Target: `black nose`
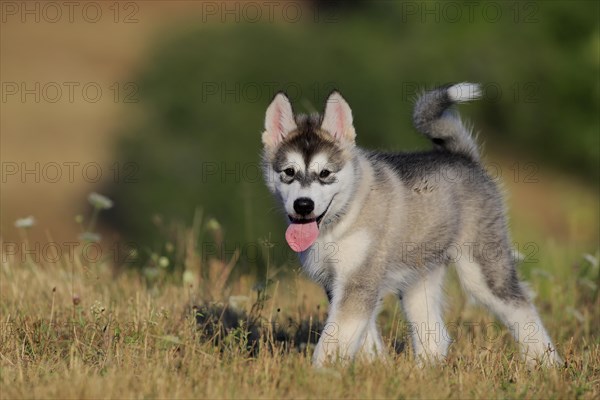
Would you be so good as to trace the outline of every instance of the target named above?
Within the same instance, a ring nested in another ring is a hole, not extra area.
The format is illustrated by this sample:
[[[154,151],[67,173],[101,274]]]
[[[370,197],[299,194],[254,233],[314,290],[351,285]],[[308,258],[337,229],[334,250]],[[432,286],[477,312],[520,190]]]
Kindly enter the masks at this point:
[[[293,207],[294,205],[294,210],[300,215],[305,216],[311,213],[314,209],[314,202],[309,198],[299,198],[294,201]]]

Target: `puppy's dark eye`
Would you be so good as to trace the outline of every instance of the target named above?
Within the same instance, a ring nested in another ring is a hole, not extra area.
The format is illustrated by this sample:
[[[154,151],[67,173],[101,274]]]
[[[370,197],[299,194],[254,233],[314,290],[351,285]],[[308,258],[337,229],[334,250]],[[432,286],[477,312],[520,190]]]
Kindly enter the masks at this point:
[[[325,179],[323,178],[327,178],[329,175],[330,177],[331,171],[324,169],[320,172],[319,177]]]
[[[293,177],[295,173],[294,169],[292,168],[286,168],[283,172],[289,177]]]

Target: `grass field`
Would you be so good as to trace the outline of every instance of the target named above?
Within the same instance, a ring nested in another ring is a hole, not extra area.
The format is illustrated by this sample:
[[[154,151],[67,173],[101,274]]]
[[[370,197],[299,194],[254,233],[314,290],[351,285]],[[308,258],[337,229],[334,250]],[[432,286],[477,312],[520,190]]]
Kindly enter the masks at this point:
[[[168,274],[164,260],[155,257],[156,266],[140,271],[118,269],[107,250],[101,258],[81,252],[85,243],[60,254],[50,247],[25,254],[4,243],[0,278],[0,393],[2,398],[137,398],[160,397],[253,398],[257,397],[378,398],[598,398],[600,394],[600,313],[597,242],[593,233],[597,227],[597,199],[578,186],[556,178],[545,194],[549,200],[568,190],[570,198],[580,199],[576,209],[566,200],[555,205],[565,220],[545,221],[552,226],[569,226],[566,232],[557,229],[553,237],[531,225],[515,224],[514,239],[535,241],[539,251],[519,269],[537,295],[535,302],[565,362],[559,369],[529,368],[520,362],[509,333],[462,294],[454,275],[447,285],[449,300],[447,319],[456,340],[445,363],[421,369],[413,363],[406,327],[395,299],[387,299],[380,322],[392,356],[387,363],[361,364],[317,370],[310,367],[311,344],[290,343],[291,338],[312,335],[312,343],[325,316],[327,303],[322,291],[291,267],[269,268],[270,284],[236,270],[236,259],[206,259],[187,243],[201,231],[221,235],[213,221],[193,224],[183,235],[180,243],[167,244],[167,250],[181,254],[181,265]],[[197,317],[211,310],[218,317],[225,314],[220,305],[240,315],[231,329],[199,329]],[[252,351],[245,327],[259,333],[260,351]],[[22,230],[24,244],[28,241],[27,229]],[[521,189],[513,187],[517,201]],[[193,305],[204,305],[209,308],[194,309]]]
[[[32,230],[50,231],[39,226],[20,228],[21,242],[3,242],[0,275],[0,393],[1,398],[57,398],[238,397],[398,398],[409,397],[440,398],[597,398],[600,394],[600,313],[598,251],[598,196],[589,186],[542,168],[537,185],[505,178],[515,246],[525,258],[518,270],[536,295],[535,303],[565,362],[560,368],[527,367],[521,363],[509,332],[464,296],[452,272],[447,287],[449,301],[446,321],[455,340],[446,361],[434,367],[418,368],[411,354],[408,330],[396,300],[388,297],[379,321],[391,355],[387,363],[361,364],[317,370],[310,367],[310,355],[326,315],[327,301],[321,289],[301,276],[295,261],[283,266],[269,265],[266,277],[256,277],[241,270],[237,252],[224,258],[207,257],[198,250],[197,237],[222,239],[222,228],[213,220],[196,219],[187,227],[181,227],[175,240],[168,239],[151,252],[150,260],[144,269],[122,268],[128,259],[116,254],[106,238],[97,245],[84,236],[68,244],[54,241],[38,242],[29,239]],[[96,198],[93,216],[76,219],[91,232],[104,204]],[[502,166],[511,162],[492,160]]]

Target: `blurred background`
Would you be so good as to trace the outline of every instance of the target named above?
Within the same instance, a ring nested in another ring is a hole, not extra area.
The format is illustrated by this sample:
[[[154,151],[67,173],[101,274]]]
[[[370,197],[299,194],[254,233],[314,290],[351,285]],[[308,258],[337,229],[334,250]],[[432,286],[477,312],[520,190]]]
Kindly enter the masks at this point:
[[[36,220],[27,237],[35,243],[74,241],[83,230],[81,220],[92,212],[87,193],[98,192],[114,200],[114,206],[98,217],[101,241],[106,248],[135,247],[135,254],[117,264],[141,266],[167,256],[173,269],[186,257],[173,250],[191,228],[196,234],[193,239],[200,253],[231,258],[239,248],[238,262],[246,271],[262,270],[268,262],[297,265],[284,240],[285,221],[263,183],[259,164],[264,113],[275,91],[286,90],[297,111],[318,112],[332,88],[339,88],[352,107],[360,146],[403,151],[430,147],[411,127],[411,106],[418,91],[448,82],[471,81],[483,84],[484,99],[460,109],[480,133],[490,171],[504,183],[515,241],[538,243],[540,254],[558,242],[571,255],[598,251],[600,155],[600,52],[599,3],[584,1],[520,2],[357,2],[218,1],[58,2],[7,2],[2,3],[0,75],[2,83],[1,138],[2,177],[1,202],[1,237],[4,242],[21,240],[14,221],[32,215]]]

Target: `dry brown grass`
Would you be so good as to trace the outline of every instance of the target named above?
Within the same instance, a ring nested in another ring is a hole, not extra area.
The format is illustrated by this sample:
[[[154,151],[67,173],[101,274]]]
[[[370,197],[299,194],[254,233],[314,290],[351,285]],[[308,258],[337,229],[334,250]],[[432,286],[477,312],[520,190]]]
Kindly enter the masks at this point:
[[[78,257],[52,264],[4,255],[0,273],[0,398],[187,398],[194,397],[217,398],[307,398],[396,398],[413,397],[436,398],[598,398],[600,394],[600,346],[598,336],[598,298],[576,286],[583,277],[572,274],[566,280],[559,277],[552,282],[551,295],[535,300],[566,364],[558,369],[527,368],[514,356],[515,348],[506,330],[498,330],[491,341],[488,329],[495,321],[484,312],[469,305],[453,279],[447,288],[452,299],[447,320],[456,322],[465,329],[451,349],[447,362],[420,370],[407,350],[382,363],[316,370],[310,367],[311,346],[301,351],[262,351],[253,358],[235,331],[217,344],[199,333],[191,306],[207,297],[197,288],[211,286],[205,279],[213,272],[192,271],[194,279],[183,278],[181,270],[150,283],[142,274],[132,271],[115,274],[109,263],[83,264]],[[320,289],[298,276],[286,276],[270,286],[268,300],[261,305],[260,313],[264,320],[293,321],[310,318],[316,321],[323,318],[326,301]],[[404,340],[406,333],[395,299],[388,299],[380,321],[392,352],[391,342]],[[254,279],[244,275],[228,285],[227,293],[255,298]],[[539,279],[532,283],[535,290],[544,293],[544,283]],[[577,311],[577,315],[569,314],[569,307]],[[254,300],[244,307],[249,310]]]

